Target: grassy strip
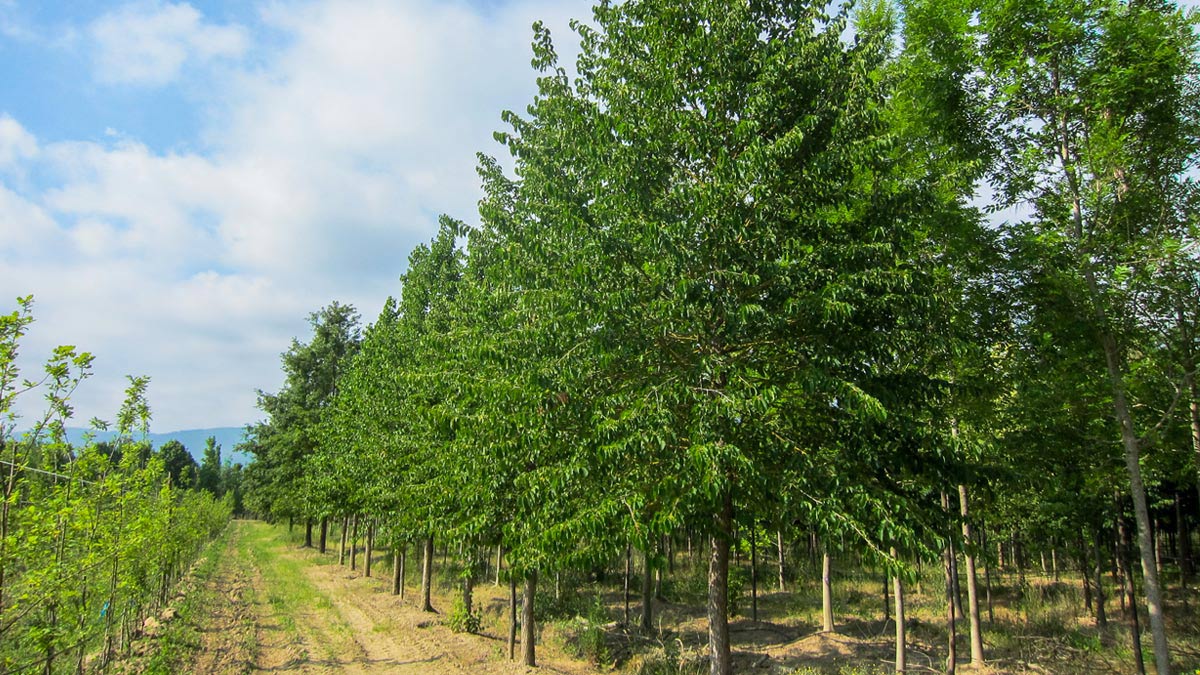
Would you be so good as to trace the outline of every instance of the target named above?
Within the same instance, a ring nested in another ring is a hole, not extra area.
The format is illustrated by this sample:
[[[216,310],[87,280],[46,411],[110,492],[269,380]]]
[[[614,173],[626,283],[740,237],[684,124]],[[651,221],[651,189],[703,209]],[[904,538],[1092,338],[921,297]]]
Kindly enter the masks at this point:
[[[298,644],[304,642],[295,618],[319,613],[323,619],[319,622],[330,634],[321,638],[333,638],[316,640],[326,652],[324,657],[334,659],[344,652],[345,645],[353,642],[353,630],[339,615],[330,599],[316,588],[308,579],[305,571],[314,561],[301,556],[285,554],[288,546],[286,529],[257,521],[240,523],[242,536],[237,540],[237,551],[240,559],[254,566],[262,576],[267,601],[278,618],[280,625],[291,641]],[[302,653],[299,658],[305,659],[310,656]]]

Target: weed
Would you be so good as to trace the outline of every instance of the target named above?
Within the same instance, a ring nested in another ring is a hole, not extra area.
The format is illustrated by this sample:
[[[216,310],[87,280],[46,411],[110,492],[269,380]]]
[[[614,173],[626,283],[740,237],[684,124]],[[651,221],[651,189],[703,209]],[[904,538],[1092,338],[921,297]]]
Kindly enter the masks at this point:
[[[446,625],[454,632],[459,633],[477,633],[481,625],[481,619],[479,614],[474,612],[468,612],[461,598],[456,598],[453,603],[450,611],[445,621]]]

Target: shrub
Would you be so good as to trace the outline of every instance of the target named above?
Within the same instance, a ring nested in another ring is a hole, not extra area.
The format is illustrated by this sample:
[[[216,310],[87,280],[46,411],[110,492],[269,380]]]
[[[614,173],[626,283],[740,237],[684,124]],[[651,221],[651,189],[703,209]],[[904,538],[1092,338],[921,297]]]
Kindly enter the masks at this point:
[[[461,598],[455,600],[452,606],[451,610],[446,619],[446,624],[452,631],[460,633],[464,632],[469,633],[475,633],[479,631],[481,624],[481,619],[478,613],[472,612],[468,612]]]

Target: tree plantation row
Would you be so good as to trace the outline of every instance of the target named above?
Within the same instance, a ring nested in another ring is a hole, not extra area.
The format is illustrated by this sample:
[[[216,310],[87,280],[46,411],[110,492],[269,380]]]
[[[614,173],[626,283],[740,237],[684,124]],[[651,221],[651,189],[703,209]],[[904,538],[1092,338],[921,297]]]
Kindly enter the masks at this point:
[[[19,298],[17,311],[0,316],[0,532],[0,673],[77,673],[102,671],[127,649],[145,622],[174,597],[176,583],[191,566],[206,542],[222,530],[232,514],[233,498],[218,500],[210,489],[190,490],[179,482],[179,463],[171,443],[155,453],[133,436],[147,432],[150,412],[144,396],[148,378],[132,378],[116,422],[117,440],[75,448],[65,441],[65,427],[73,412],[69,398],[91,373],[92,355],[60,346],[47,362],[41,382],[23,381],[16,363],[20,342],[32,320],[32,298]],[[16,434],[16,398],[40,385],[45,388],[46,413],[24,434]],[[105,428],[98,419],[92,425]]]
[[[560,64],[549,32],[536,25],[533,50],[539,93],[525,111],[502,113],[507,161],[479,157],[484,194],[474,226],[444,216],[436,238],[412,252],[399,294],[364,331],[353,309],[336,303],[312,316],[313,336],[284,353],[284,389],[259,399],[268,420],[254,427],[246,503],[260,514],[303,520],[309,529],[351,516],[376,522],[386,547],[422,546],[426,577],[436,541],[463,555],[465,613],[479,566],[496,551],[514,586],[524,586],[524,660],[535,664],[533,600],[539,584],[568,573],[621,571],[634,552],[657,570],[685,537],[704,544],[709,665],[714,675],[730,672],[730,550],[750,536],[815,541],[819,550],[889,569],[897,618],[918,565],[946,569],[947,672],[955,669],[955,579],[965,580],[971,662],[983,663],[977,570],[1041,552],[1083,569],[1090,610],[1105,625],[1105,574],[1116,569],[1124,598],[1135,588],[1157,673],[1173,672],[1165,603],[1186,600],[1200,452],[1200,416],[1195,374],[1200,297],[1195,173],[1199,118],[1196,19],[1167,1],[869,0],[853,7],[811,2],[634,0],[597,5],[591,22],[574,24],[581,50],[571,70]],[[897,620],[894,668],[906,671],[906,622]]]

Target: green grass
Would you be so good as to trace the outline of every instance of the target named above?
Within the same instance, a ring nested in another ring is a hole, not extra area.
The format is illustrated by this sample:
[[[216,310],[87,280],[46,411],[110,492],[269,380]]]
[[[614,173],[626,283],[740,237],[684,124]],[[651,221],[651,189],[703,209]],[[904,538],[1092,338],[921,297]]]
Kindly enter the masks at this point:
[[[274,526],[256,521],[242,523],[237,549],[239,558],[252,564],[262,576],[268,602],[276,615],[282,628],[294,642],[300,642],[301,633],[296,623],[296,617],[316,612],[323,616],[322,624],[329,629],[338,644],[325,640],[321,641],[327,657],[336,657],[340,652],[340,645],[353,639],[351,628],[337,614],[330,600],[308,581],[305,568],[314,564],[314,560],[295,556],[281,555],[282,551],[294,546],[285,526]]]
[[[198,625],[216,598],[207,585],[216,573],[223,559],[229,536],[227,527],[218,537],[209,543],[200,561],[184,584],[184,598],[176,609],[177,615],[173,620],[167,622],[148,654],[144,673],[148,675],[169,675],[187,670],[183,666],[200,647]]]

